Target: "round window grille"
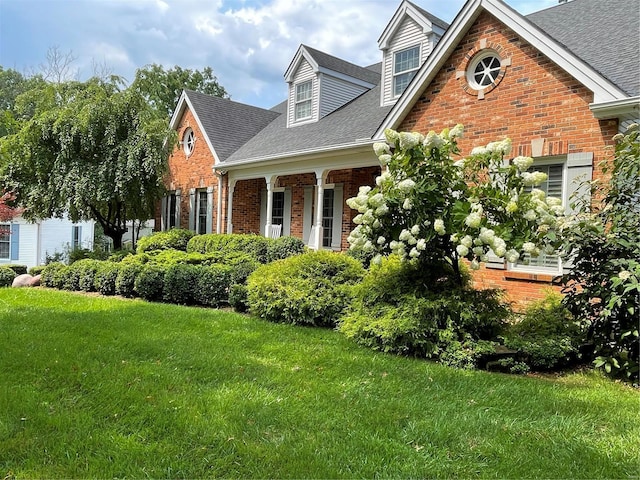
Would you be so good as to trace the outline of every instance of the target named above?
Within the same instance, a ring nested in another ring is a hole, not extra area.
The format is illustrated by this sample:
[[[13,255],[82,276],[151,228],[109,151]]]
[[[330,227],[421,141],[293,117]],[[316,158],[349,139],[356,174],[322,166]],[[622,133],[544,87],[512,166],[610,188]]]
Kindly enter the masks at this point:
[[[480,90],[490,86],[496,82],[500,75],[502,66],[500,57],[494,51],[488,51],[478,55],[476,59],[471,62],[467,71],[467,82],[473,89]]]
[[[193,151],[195,143],[195,135],[192,129],[188,128],[185,132],[183,138],[183,148],[186,155],[190,155]]]

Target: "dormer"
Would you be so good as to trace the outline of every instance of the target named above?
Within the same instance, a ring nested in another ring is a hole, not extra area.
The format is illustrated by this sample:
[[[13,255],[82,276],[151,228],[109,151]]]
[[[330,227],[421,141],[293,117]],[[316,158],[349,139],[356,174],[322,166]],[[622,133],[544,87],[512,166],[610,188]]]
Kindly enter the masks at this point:
[[[409,1],[403,0],[378,41],[379,47],[383,51],[382,72],[381,105],[392,105],[400,96],[429,55],[449,25]]]
[[[378,84],[380,80],[380,75],[372,70],[364,68],[301,44],[285,74],[285,79],[289,85],[287,119],[287,127],[292,127],[317,121],[346,104]]]

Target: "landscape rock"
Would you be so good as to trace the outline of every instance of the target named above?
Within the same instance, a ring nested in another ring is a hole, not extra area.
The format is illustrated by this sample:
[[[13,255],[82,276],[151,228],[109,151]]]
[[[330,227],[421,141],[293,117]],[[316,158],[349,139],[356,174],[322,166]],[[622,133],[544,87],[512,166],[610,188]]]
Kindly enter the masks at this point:
[[[41,284],[41,275],[39,274],[34,276],[33,276],[31,280],[29,282],[29,286],[33,287],[40,286]]]
[[[12,287],[21,287],[30,286],[31,282],[34,277],[28,274],[22,274],[15,277],[12,283]]]

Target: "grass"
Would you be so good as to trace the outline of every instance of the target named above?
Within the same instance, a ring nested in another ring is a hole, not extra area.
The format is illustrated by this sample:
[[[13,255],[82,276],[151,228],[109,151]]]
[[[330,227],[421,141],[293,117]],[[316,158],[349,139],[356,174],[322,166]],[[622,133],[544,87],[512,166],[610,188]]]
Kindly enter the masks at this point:
[[[43,289],[0,289],[0,474],[7,478],[144,478],[380,478],[438,477],[493,478],[626,478],[640,475],[640,393],[628,387],[610,381],[593,372],[577,373],[557,378],[525,377],[456,370],[424,361],[381,354],[358,347],[333,331],[274,324],[227,312],[84,295]]]

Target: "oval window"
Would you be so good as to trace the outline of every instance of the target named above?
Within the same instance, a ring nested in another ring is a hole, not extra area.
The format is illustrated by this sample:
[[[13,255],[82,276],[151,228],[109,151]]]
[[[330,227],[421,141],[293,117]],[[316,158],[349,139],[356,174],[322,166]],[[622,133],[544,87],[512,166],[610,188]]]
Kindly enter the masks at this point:
[[[477,90],[481,90],[493,84],[499,77],[501,70],[501,59],[494,51],[488,51],[478,55],[470,64],[467,73],[467,81],[470,86]]]
[[[188,128],[185,132],[183,138],[183,148],[186,155],[190,155],[193,151],[195,143],[195,135],[192,129]]]

